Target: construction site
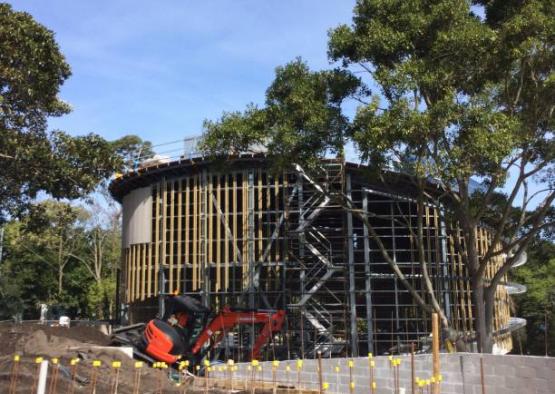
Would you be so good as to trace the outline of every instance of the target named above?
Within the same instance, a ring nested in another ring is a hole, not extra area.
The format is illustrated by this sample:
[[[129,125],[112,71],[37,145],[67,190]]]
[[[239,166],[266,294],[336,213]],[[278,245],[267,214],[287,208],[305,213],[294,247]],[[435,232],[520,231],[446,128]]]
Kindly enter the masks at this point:
[[[512,332],[525,325],[525,320],[511,315],[511,296],[525,291],[525,287],[505,280],[497,287],[494,312],[494,355],[477,355],[473,303],[469,276],[460,252],[464,247],[460,229],[449,220],[448,207],[426,202],[422,214],[418,210],[414,188],[405,174],[390,172],[374,180],[367,168],[341,159],[325,159],[309,171],[293,164],[290,171],[276,173],[262,148],[223,160],[203,157],[197,150],[198,139],[193,138],[166,145],[160,155],[135,159],[135,165],[112,179],[109,192],[122,205],[122,249],[117,292],[118,322],[71,322],[43,321],[14,324],[6,321],[0,328],[0,342],[8,344],[0,352],[0,389],[11,394],[22,391],[53,394],[58,392],[163,393],[382,393],[429,393],[522,392],[529,383],[550,392],[552,364],[551,359],[504,355],[512,351]],[[440,328],[438,314],[428,311],[416,302],[410,287],[426,302],[431,302],[425,279],[430,280],[451,331]],[[487,225],[477,228],[477,251],[484,254],[492,241]],[[506,256],[499,254],[491,260],[488,275],[493,274]],[[450,341],[457,346],[451,350],[445,346]],[[515,371],[512,381],[506,370]],[[523,257],[515,266],[526,263]]]
[[[410,183],[399,174],[392,174],[387,181],[371,182],[365,167],[342,160],[326,160],[309,176],[299,165],[289,172],[274,174],[263,150],[253,151],[223,162],[206,159],[196,150],[197,139],[187,139],[171,146],[171,153],[140,162],[126,173],[118,176],[111,184],[111,194],[123,207],[123,251],[118,295],[122,319],[129,324],[144,322],[154,317],[160,309],[160,296],[174,293],[198,297],[206,308],[217,310],[226,305],[252,310],[286,310],[284,327],[265,348],[261,359],[313,358],[319,352],[325,357],[355,357],[369,353],[377,355],[405,352],[415,342],[419,351],[427,351],[431,317],[418,306],[384,257],[385,252],[395,262],[406,279],[426,298],[422,272],[417,255],[415,229],[417,218],[414,196]],[[452,327],[468,339],[468,350],[472,350],[473,326],[473,308],[468,274],[459,253],[461,247],[460,230],[446,220],[445,207],[428,204],[425,210],[423,244],[429,272],[437,297]],[[522,287],[505,281],[497,290],[494,322],[495,332],[495,352],[502,354],[512,350],[511,331],[523,325],[524,321],[510,315],[510,295],[522,291]],[[219,345],[212,350],[212,356],[240,361],[256,339],[254,329],[248,327],[228,332]],[[478,228],[478,249],[482,254],[491,241],[487,227]],[[356,210],[366,217],[379,239],[372,237],[360,216],[352,213]],[[352,202],[352,210],[348,210],[333,196],[344,195]],[[504,257],[499,254],[490,264],[501,264]]]

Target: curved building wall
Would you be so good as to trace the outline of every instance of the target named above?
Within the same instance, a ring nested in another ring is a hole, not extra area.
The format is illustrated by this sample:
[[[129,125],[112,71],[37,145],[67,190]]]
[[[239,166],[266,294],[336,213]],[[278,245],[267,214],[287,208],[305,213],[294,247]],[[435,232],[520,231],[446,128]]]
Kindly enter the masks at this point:
[[[129,317],[132,322],[143,321],[156,313],[156,296],[160,293],[178,292],[199,295],[205,304],[216,308],[225,304],[250,308],[287,309],[286,334],[279,340],[281,348],[288,355],[309,356],[317,351],[327,354],[363,354],[404,350],[409,343],[426,337],[430,332],[429,316],[413,302],[412,297],[393,273],[383,253],[397,263],[407,280],[426,298],[415,239],[416,208],[406,188],[392,192],[371,184],[360,170],[341,162],[325,162],[318,179],[310,179],[301,172],[273,175],[262,159],[240,159],[223,167],[206,162],[187,161],[129,175],[114,182],[112,192],[123,201],[124,218],[123,259],[121,293],[129,307]],[[457,251],[462,247],[458,229],[448,226],[438,206],[426,206],[423,225],[425,257],[437,296],[454,328],[469,335],[472,331],[473,311],[468,274]],[[367,215],[370,225],[379,236],[384,250],[369,235],[369,230],[357,216],[345,211],[327,196],[339,192],[350,196],[355,208]],[[498,286],[494,325],[501,334],[509,322],[509,297],[504,287]],[[478,231],[478,249],[482,254],[491,241],[486,228]],[[497,345],[510,350],[510,333],[497,336]]]

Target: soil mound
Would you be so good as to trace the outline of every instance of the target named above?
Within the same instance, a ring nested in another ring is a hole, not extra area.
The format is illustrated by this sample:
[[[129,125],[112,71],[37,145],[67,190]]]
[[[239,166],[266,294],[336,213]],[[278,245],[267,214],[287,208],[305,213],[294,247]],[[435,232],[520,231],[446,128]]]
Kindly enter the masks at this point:
[[[8,393],[14,365],[13,356],[18,353],[21,357],[18,366],[16,393],[29,393],[36,383],[38,364],[34,363],[37,356],[46,359],[59,358],[58,376],[55,383],[56,389],[48,392],[65,393],[70,392],[73,385],[74,393],[90,393],[92,389],[92,381],[96,380],[96,393],[113,393],[116,376],[116,369],[112,367],[113,361],[119,361],[121,365],[118,374],[118,394],[133,393],[138,371],[133,360],[116,348],[101,347],[110,344],[110,338],[94,328],[78,326],[70,328],[50,327],[34,324],[10,325],[0,325],[0,393]],[[146,364],[140,370],[140,393],[158,393],[161,387],[163,393],[184,393],[184,386],[177,387],[176,382],[179,378],[177,372],[169,369],[161,370],[152,369]],[[53,387],[52,379],[54,367],[50,364],[47,388]],[[75,368],[75,378],[72,377],[73,371],[69,361],[74,358],[78,358],[79,362]],[[203,389],[195,390],[188,386],[186,393],[202,393]],[[93,360],[101,361],[100,367],[93,367]],[[211,389],[210,393],[225,393],[226,391]],[[169,374],[173,375],[171,380]]]

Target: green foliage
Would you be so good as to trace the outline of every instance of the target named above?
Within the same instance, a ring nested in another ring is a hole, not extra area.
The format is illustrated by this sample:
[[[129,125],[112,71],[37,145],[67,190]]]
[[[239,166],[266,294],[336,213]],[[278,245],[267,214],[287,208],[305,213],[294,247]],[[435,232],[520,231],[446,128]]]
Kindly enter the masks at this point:
[[[60,87],[70,75],[70,68],[56,43],[52,32],[36,22],[29,14],[15,11],[7,4],[0,4],[0,164],[2,168],[0,175],[0,223],[8,216],[24,211],[39,192],[43,191],[56,198],[80,198],[93,191],[100,182],[105,180],[128,163],[130,157],[140,151],[142,155],[151,155],[150,144],[135,136],[126,136],[111,143],[95,134],[73,137],[61,131],[47,132],[47,118],[64,115],[70,111],[70,106],[58,98]]]
[[[547,316],[549,355],[555,354],[555,244],[548,240],[537,240],[529,247],[527,264],[515,270],[513,275],[514,280],[527,286],[527,292],[514,298],[518,315],[526,317],[527,321],[525,342],[523,352],[531,354],[545,355],[545,320]]]
[[[52,200],[48,200],[32,205],[28,212],[20,218],[12,220],[5,225],[4,251],[0,272],[0,318],[9,318],[21,313],[25,318],[36,319],[38,315],[38,305],[42,303],[59,305],[84,317],[114,318],[114,310],[115,280],[120,257],[120,229],[117,217],[99,220],[103,216],[99,207],[91,206],[90,212],[80,207]]]
[[[116,289],[116,282],[114,278],[109,278],[101,281],[92,283],[89,288],[87,296],[88,307],[92,317],[99,319],[105,319],[111,316],[114,317],[114,312]]]
[[[154,155],[151,142],[142,140],[138,135],[127,135],[116,140],[110,142],[110,146],[117,156],[118,156],[123,160],[123,164],[127,167],[132,168],[137,164],[137,161],[141,161],[149,158]]]
[[[553,41],[555,11],[546,2],[533,1],[523,5],[512,4],[512,13],[498,10],[499,2],[490,2],[486,11],[487,16],[496,14],[496,20],[482,19],[473,13],[469,2],[461,0],[428,1],[357,1],[352,27],[343,25],[330,32],[329,56],[335,60],[342,60],[344,64],[369,63],[373,80],[380,86],[388,105],[384,111],[379,106],[377,96],[372,104],[358,108],[353,137],[363,156],[374,164],[387,165],[389,160],[406,160],[410,157],[426,158],[426,173],[449,184],[472,176],[504,178],[503,163],[515,150],[541,145],[549,148],[548,161],[553,158],[553,143],[550,137],[553,121],[550,111],[553,105],[553,48],[546,44]],[[522,30],[522,36],[513,34],[517,28]]]
[[[70,68],[61,52],[54,38],[54,33],[38,23],[27,13],[13,11],[9,4],[0,4],[0,86],[0,130],[23,130],[39,132],[45,128],[47,116],[59,116],[69,111],[69,106],[57,98],[59,87],[70,75]]]
[[[334,70],[312,72],[300,58],[294,61],[276,69],[276,76],[266,93],[266,106],[261,109],[251,105],[245,112],[226,113],[218,122],[205,121],[204,128],[203,150],[210,154],[217,155],[235,154],[248,151],[254,145],[263,145],[267,146],[271,161],[277,169],[295,162],[309,164],[329,153],[342,153],[349,124],[348,119],[342,114],[341,104],[348,96],[355,93],[360,84],[360,80],[344,70]]]

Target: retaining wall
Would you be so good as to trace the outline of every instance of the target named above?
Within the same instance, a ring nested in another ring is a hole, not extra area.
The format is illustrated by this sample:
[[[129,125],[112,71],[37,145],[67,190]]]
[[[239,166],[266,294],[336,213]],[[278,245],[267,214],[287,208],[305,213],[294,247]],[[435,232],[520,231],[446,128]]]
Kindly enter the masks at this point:
[[[480,370],[480,358],[483,357],[485,392],[489,394],[523,393],[540,394],[555,393],[555,358],[505,355],[483,355],[467,353],[441,354],[441,393],[450,394],[482,394]],[[323,380],[329,384],[327,392],[340,393],[349,393],[349,374],[348,361],[353,359],[352,380],[355,384],[354,393],[370,393],[370,382],[369,363],[367,358],[356,358],[350,359],[322,359]],[[376,393],[393,393],[393,372],[387,356],[373,357],[375,364],[374,372],[376,385]],[[302,387],[309,389],[318,388],[317,360],[304,360],[301,374]],[[290,361],[281,361],[276,371],[276,381],[296,385],[298,377],[295,360]],[[415,355],[415,375],[421,379],[429,379],[432,374],[432,355]],[[400,386],[407,394],[411,393],[411,375],[410,356],[399,356],[402,361],[399,367]],[[260,362],[261,370],[256,378],[272,381],[272,362]],[[252,379],[252,372],[248,370],[248,364],[237,364],[238,369],[234,374],[234,379]],[[225,377],[228,372],[219,371],[216,365],[212,376]],[[285,370],[289,364],[290,371]],[[339,366],[339,372],[335,371]]]

